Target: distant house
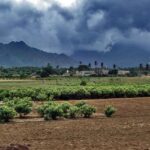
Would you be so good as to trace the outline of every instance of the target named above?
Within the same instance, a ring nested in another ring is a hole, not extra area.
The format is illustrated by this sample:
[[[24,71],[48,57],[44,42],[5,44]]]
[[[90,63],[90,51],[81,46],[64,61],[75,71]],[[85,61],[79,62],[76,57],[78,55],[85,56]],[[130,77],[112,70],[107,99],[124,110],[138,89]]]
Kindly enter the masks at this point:
[[[95,71],[91,70],[87,71],[76,71],[75,76],[89,76],[96,75]]]
[[[33,79],[40,78],[40,75],[35,74],[37,73],[33,73],[29,76]]]
[[[62,76],[67,77],[71,75],[68,69]]]
[[[103,68],[97,68],[95,72],[96,72],[96,74],[101,76],[105,76],[109,75],[109,69]]]
[[[118,70],[118,75],[123,76],[125,76],[130,74],[130,71],[128,70]]]

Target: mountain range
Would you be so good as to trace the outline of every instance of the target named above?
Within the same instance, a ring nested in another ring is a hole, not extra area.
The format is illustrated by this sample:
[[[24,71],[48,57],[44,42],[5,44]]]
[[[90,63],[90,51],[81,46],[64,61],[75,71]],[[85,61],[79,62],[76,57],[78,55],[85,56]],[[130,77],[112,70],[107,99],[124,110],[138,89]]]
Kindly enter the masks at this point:
[[[52,66],[56,67],[58,65],[61,67],[66,67],[75,66],[79,64],[79,61],[82,61],[83,64],[90,64],[88,63],[94,64],[94,61],[97,61],[99,63],[103,62],[105,65],[110,67],[114,64],[121,67],[128,67],[137,66],[141,63],[145,64],[149,62],[150,62],[150,51],[143,50],[143,49],[137,46],[122,44],[117,44],[112,47],[110,51],[104,52],[100,52],[92,50],[91,51],[83,50],[77,50],[70,56],[63,54],[49,53],[29,46],[24,42],[23,41],[17,42],[13,42],[15,41],[5,44],[0,43],[0,66],[8,67],[35,66],[39,67],[43,66],[46,66],[49,62]]]
[[[29,46],[24,42],[22,41],[18,42],[14,42],[14,41],[7,44],[0,44],[0,66],[9,67],[18,66],[16,67],[27,66],[38,66],[36,67],[46,66],[49,62],[52,66],[56,66],[58,65],[62,67],[67,66],[65,67],[69,67],[71,65],[75,65],[75,61],[73,59],[66,55],[62,54],[51,53],[45,52],[41,50]]]

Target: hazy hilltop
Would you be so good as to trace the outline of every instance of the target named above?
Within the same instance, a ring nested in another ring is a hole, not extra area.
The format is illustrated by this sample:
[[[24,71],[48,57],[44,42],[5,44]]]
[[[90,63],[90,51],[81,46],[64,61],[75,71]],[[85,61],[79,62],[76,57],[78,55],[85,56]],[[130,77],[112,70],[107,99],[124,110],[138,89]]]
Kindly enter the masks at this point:
[[[56,66],[58,65],[62,67],[67,66],[74,65],[75,63],[75,61],[71,58],[66,55],[62,54],[50,53],[45,52],[41,50],[28,46],[25,42],[21,41],[19,42],[11,42],[8,44],[0,44],[0,66],[10,67],[15,66],[46,66],[49,62],[52,66]]]

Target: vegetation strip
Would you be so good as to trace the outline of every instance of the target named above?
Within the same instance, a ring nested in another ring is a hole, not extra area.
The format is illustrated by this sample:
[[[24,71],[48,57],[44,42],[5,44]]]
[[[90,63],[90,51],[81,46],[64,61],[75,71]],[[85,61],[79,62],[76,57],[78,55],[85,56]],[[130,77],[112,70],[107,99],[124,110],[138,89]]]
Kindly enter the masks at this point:
[[[113,85],[105,86],[64,86],[58,87],[40,88],[27,88],[11,90],[4,89],[0,90],[0,100],[3,101],[17,97],[20,98],[29,97],[34,101],[46,101],[52,98],[57,99],[55,100],[60,100],[79,99],[89,99],[108,98],[121,98],[140,97],[149,97],[150,95],[150,85],[145,85],[127,85],[117,86]]]

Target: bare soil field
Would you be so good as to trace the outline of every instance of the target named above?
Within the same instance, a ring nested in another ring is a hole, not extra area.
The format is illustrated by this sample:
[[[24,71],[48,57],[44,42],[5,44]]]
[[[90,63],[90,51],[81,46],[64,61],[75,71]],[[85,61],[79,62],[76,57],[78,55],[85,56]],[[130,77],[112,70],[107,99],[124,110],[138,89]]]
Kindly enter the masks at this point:
[[[36,114],[33,112],[29,118],[22,120],[18,120],[8,124],[0,124],[0,147],[5,147],[11,144],[15,144],[28,145],[30,150],[150,150],[150,98],[133,98],[129,99],[118,99],[96,100],[88,100],[87,103],[94,105],[97,109],[97,113],[90,119],[83,119],[69,120],[61,119],[56,121],[52,121],[46,122],[39,118],[36,118]],[[114,105],[118,110],[116,114],[111,118],[107,118],[102,114],[106,105]],[[70,101],[71,103],[75,103],[77,101]]]

